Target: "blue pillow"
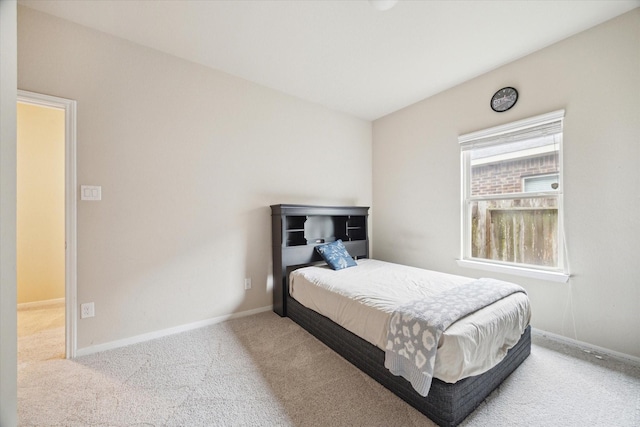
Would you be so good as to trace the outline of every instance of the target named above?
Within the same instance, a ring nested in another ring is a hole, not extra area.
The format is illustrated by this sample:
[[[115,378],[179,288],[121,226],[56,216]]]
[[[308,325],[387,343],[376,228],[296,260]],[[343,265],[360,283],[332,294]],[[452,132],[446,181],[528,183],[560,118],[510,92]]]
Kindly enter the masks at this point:
[[[333,270],[339,270],[357,265],[346,249],[342,241],[339,239],[331,243],[315,246],[316,250]]]

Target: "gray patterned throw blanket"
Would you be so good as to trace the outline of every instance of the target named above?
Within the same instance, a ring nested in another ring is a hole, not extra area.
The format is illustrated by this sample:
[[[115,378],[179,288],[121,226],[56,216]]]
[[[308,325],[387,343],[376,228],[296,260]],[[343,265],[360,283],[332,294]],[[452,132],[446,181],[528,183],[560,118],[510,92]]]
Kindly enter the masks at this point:
[[[391,373],[405,377],[420,395],[427,396],[431,385],[436,356],[436,351],[441,334],[454,322],[513,293],[526,291],[521,287],[511,283],[485,278],[446,290],[430,298],[412,301],[398,308],[390,318],[385,355],[385,366]]]

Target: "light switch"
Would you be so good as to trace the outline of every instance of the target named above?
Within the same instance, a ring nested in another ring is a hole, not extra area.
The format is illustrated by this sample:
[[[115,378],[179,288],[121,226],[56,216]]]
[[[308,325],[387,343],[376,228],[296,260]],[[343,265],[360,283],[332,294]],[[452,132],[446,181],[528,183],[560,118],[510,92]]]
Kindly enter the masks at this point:
[[[101,201],[101,186],[91,186],[81,185],[81,200],[88,201]]]

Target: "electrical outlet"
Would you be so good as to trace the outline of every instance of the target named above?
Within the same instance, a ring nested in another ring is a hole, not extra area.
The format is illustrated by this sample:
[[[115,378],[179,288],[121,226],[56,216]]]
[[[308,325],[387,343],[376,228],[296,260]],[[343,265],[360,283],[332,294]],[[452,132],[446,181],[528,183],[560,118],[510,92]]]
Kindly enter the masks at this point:
[[[89,303],[87,303],[81,304],[81,316],[80,314],[81,319],[87,318],[96,316],[95,315],[95,307],[93,302]]]
[[[252,287],[251,278],[245,278],[244,281],[244,286],[245,290],[250,290]]]

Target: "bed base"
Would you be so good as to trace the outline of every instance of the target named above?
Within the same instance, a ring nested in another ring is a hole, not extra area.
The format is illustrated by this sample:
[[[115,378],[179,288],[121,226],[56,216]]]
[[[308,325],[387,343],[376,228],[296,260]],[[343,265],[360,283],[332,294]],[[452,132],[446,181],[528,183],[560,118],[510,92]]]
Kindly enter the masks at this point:
[[[512,348],[501,362],[490,370],[480,375],[463,379],[453,384],[434,378],[427,398],[420,396],[404,378],[391,374],[384,366],[384,351],[366,341],[323,316],[305,307],[289,296],[287,300],[287,316],[354,365],[439,425],[444,426],[457,426],[482,403],[485,398],[512,372],[529,356],[531,345],[530,326],[526,329],[518,343]]]

